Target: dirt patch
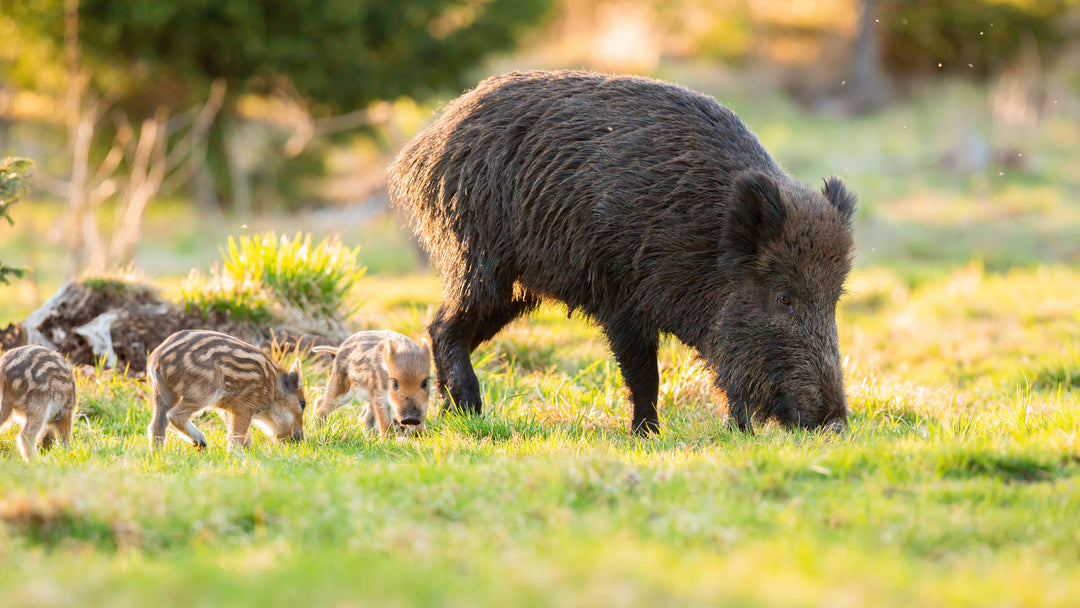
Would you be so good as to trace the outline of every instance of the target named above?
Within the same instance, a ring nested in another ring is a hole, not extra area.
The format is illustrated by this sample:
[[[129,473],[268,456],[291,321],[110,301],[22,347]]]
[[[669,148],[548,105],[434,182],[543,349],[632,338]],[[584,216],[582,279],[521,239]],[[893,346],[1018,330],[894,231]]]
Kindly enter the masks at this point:
[[[28,344],[26,329],[21,324],[11,323],[7,327],[0,331],[0,352]]]

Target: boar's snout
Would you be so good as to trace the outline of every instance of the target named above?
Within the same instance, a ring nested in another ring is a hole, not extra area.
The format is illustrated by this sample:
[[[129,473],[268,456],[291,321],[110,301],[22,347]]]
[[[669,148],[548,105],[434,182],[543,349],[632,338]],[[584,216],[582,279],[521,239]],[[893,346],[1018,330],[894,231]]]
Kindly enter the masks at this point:
[[[828,431],[841,436],[846,430],[847,424],[845,418],[835,418],[825,423],[823,428]]]
[[[768,415],[787,425],[807,429],[819,429],[839,433],[845,430],[847,422],[847,405],[841,373],[833,373],[830,367],[827,372],[810,374],[799,378],[794,378],[773,389],[777,391],[769,402]]]

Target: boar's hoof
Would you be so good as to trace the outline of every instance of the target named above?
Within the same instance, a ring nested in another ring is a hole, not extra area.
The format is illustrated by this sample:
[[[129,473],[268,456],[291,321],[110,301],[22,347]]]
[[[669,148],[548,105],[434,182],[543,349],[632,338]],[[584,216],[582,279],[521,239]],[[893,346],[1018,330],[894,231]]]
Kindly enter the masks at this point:
[[[658,420],[645,419],[647,420],[637,421],[633,424],[633,433],[636,435],[646,437],[658,433],[660,429]]]

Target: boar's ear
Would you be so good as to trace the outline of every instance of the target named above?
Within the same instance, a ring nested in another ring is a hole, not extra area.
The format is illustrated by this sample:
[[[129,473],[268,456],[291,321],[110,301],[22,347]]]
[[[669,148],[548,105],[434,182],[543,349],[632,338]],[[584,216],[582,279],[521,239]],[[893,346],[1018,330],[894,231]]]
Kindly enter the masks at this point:
[[[849,222],[852,218],[856,209],[857,199],[856,195],[848,192],[842,179],[836,176],[832,176],[825,180],[825,183],[822,192],[825,197],[841,214]]]
[[[779,237],[786,214],[785,208],[776,182],[770,177],[761,172],[749,171],[738,175],[734,181],[732,198],[726,219],[725,230],[725,239],[728,250],[740,256],[749,258],[754,256],[762,244]]]

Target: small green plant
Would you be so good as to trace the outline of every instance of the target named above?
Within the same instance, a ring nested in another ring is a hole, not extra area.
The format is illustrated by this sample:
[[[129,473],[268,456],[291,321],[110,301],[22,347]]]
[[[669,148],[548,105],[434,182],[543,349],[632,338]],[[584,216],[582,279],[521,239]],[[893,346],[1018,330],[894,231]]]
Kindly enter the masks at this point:
[[[0,160],[0,219],[6,220],[10,226],[14,224],[9,211],[10,207],[18,201],[19,197],[26,189],[25,182],[29,170],[34,163],[28,159],[8,157]],[[0,261],[0,284],[9,284],[8,276],[21,277],[25,274],[25,269],[7,267]]]
[[[347,299],[348,294],[365,272],[365,268],[357,262],[359,247],[349,249],[336,239],[325,238],[312,247],[311,235],[298,233],[292,239],[269,232],[260,235],[242,236],[237,239],[229,238],[227,251],[223,251],[223,274],[237,284],[254,283],[264,285],[282,305],[294,308],[313,318],[342,319],[353,310]]]

